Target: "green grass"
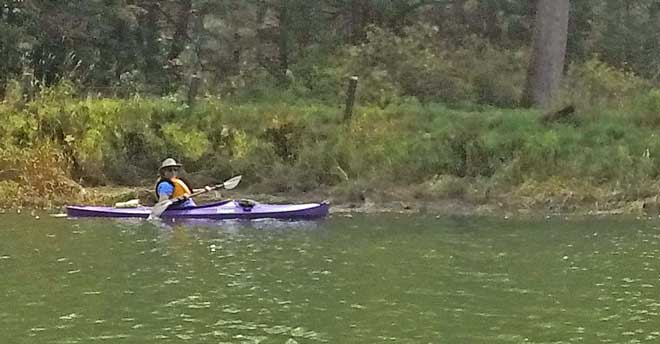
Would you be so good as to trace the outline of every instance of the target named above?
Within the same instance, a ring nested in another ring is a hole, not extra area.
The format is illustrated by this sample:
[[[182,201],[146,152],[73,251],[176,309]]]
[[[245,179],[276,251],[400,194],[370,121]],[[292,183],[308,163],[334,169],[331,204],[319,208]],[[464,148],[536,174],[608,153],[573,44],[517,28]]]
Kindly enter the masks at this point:
[[[660,172],[660,141],[657,136],[656,94],[652,92],[633,106],[602,111],[579,110],[577,122],[542,125],[538,111],[493,108],[485,106],[457,107],[434,103],[423,104],[413,99],[400,99],[386,107],[363,105],[357,107],[350,123],[342,122],[342,107],[334,104],[301,100],[291,101],[286,97],[243,103],[214,98],[202,99],[192,109],[170,98],[114,99],[80,99],[66,91],[53,89],[27,104],[5,102],[0,107],[0,129],[4,170],[20,169],[24,175],[20,181],[6,176],[1,181],[3,190],[18,182],[33,197],[47,196],[54,192],[70,197],[69,189],[53,184],[52,179],[69,178],[86,186],[103,185],[148,185],[154,180],[158,163],[167,156],[182,160],[196,184],[212,183],[235,174],[243,174],[252,190],[266,193],[335,190],[349,199],[360,198],[362,193],[408,185],[419,186],[413,194],[422,199],[443,198],[469,198],[484,201],[487,191],[532,193],[534,184],[546,194],[548,185],[556,185],[558,190],[600,188],[628,193],[631,198],[649,196],[643,185],[652,185]],[[46,174],[39,169],[32,169],[20,162],[35,156],[55,170]],[[44,148],[61,158],[48,160],[43,157]]]

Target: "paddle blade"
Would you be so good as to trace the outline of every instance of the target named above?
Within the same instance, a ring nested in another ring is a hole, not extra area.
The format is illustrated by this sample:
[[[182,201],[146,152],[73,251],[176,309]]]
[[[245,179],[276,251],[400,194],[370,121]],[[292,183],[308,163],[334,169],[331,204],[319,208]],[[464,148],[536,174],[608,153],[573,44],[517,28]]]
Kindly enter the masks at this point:
[[[223,183],[223,187],[228,190],[235,188],[240,182],[242,177],[243,176],[239,175],[228,180]]]
[[[155,204],[152,208],[152,210],[150,215],[148,219],[152,219],[159,218],[162,214],[173,202],[172,200],[166,200]]]

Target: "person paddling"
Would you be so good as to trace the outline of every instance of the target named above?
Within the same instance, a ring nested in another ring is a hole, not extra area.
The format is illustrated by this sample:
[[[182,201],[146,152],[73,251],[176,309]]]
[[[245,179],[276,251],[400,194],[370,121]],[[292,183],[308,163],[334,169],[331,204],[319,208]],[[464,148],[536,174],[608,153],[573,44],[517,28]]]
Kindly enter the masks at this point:
[[[159,177],[155,187],[157,200],[160,202],[170,199],[172,199],[183,196],[186,197],[192,193],[193,189],[182,179],[178,177],[178,170],[182,165],[178,163],[172,158],[166,158],[161,164],[159,171]],[[186,198],[184,202],[175,205],[181,207],[196,206],[195,202],[190,198]]]
[[[220,184],[212,186],[206,186],[202,189],[195,189],[191,191],[191,187],[181,178],[177,177],[178,170],[182,165],[178,163],[172,158],[167,158],[161,164],[159,171],[160,176],[155,186],[158,201],[151,209],[148,220],[158,220],[170,206],[196,207],[196,203],[191,198],[204,193],[222,188],[230,190],[236,187],[241,179],[240,175],[231,178]]]

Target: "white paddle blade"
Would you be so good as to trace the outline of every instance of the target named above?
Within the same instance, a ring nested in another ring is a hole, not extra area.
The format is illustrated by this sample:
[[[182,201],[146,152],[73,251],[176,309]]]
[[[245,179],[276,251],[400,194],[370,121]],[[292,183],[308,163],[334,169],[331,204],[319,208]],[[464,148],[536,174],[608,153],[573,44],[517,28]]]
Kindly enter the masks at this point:
[[[162,214],[173,202],[172,200],[165,200],[154,205],[152,208],[151,215],[150,213],[149,219],[159,218]]]
[[[235,188],[240,182],[242,177],[243,176],[239,175],[228,180],[223,183],[224,188],[228,190]]]

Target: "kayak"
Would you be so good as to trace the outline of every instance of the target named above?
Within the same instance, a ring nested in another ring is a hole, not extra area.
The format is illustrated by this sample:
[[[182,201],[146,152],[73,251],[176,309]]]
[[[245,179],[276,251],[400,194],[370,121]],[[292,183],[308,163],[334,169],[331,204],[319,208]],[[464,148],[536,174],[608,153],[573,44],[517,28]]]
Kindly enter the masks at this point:
[[[160,216],[167,219],[178,218],[223,220],[230,219],[255,219],[266,218],[295,220],[300,219],[313,219],[325,217],[329,212],[329,202],[298,204],[267,204],[234,200],[226,200],[197,206],[168,209]],[[67,206],[66,210],[69,217],[98,217],[121,218],[147,218],[151,213],[151,207],[120,208],[101,206]]]

